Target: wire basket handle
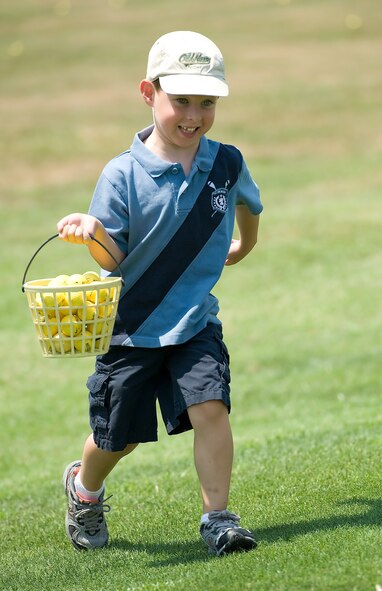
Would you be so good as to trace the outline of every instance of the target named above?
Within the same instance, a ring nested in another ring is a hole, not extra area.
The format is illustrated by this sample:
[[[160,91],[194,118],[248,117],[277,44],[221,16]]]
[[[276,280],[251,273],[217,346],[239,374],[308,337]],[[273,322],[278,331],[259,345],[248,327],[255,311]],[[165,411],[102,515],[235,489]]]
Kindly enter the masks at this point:
[[[35,252],[31,258],[25,270],[22,281],[22,291],[24,294],[24,286],[26,278],[27,273],[33,261],[42,248],[52,240],[58,237],[60,235],[57,233],[46,240]],[[115,262],[120,274],[122,286],[124,285],[123,273],[119,264],[109,249],[105,246],[97,239],[91,234],[89,234],[90,238],[93,240],[103,248]]]

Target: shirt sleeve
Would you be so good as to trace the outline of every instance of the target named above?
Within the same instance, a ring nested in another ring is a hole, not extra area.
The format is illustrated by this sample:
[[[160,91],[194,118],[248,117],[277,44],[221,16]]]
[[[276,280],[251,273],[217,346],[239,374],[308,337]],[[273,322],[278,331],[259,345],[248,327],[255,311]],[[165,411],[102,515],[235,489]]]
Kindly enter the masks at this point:
[[[244,160],[242,163],[242,168],[237,181],[237,192],[236,205],[246,205],[253,215],[257,215],[261,213],[263,209],[263,206],[260,199],[260,191],[258,186],[252,177]]]
[[[101,221],[109,235],[111,236],[123,252],[128,253],[129,216],[127,202],[123,197],[122,191],[113,183],[109,180],[104,171],[99,178],[89,208],[89,214],[94,216]]]

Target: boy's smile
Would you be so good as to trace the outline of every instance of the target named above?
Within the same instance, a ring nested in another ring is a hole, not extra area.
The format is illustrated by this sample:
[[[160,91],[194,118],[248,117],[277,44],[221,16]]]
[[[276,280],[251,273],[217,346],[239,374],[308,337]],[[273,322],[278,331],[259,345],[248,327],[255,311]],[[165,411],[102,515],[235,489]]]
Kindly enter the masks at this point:
[[[193,134],[196,130],[198,128],[194,127],[193,128],[189,127],[182,127],[181,125],[181,130],[184,131],[185,134]]]

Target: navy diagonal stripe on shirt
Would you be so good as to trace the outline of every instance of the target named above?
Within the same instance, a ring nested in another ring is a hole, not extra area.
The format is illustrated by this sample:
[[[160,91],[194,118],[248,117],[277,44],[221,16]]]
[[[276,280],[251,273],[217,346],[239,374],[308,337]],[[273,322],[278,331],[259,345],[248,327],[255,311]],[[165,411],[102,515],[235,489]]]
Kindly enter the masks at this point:
[[[241,169],[242,159],[240,152],[233,147],[221,144],[208,179],[200,193],[193,207],[182,224],[167,244],[151,264],[123,297],[119,303],[114,330],[114,334],[127,335],[133,335],[156,308],[206,244],[224,217],[224,212],[212,208],[211,197],[211,188],[207,182],[213,179],[214,185],[222,187],[229,178],[231,186],[235,184]]]

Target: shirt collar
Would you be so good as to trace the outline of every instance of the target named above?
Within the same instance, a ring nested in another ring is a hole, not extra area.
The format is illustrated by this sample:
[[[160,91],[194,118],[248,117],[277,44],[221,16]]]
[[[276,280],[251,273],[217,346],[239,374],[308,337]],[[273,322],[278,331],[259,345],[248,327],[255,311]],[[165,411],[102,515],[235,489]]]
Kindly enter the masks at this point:
[[[153,129],[153,124],[137,133],[134,138],[131,148],[131,154],[152,177],[158,177],[165,173],[174,166],[174,164],[163,160],[152,152],[145,146],[144,142],[151,133]],[[194,161],[199,170],[204,172],[208,172],[211,170],[213,163],[213,158],[210,152],[208,141],[205,136],[202,136]]]

